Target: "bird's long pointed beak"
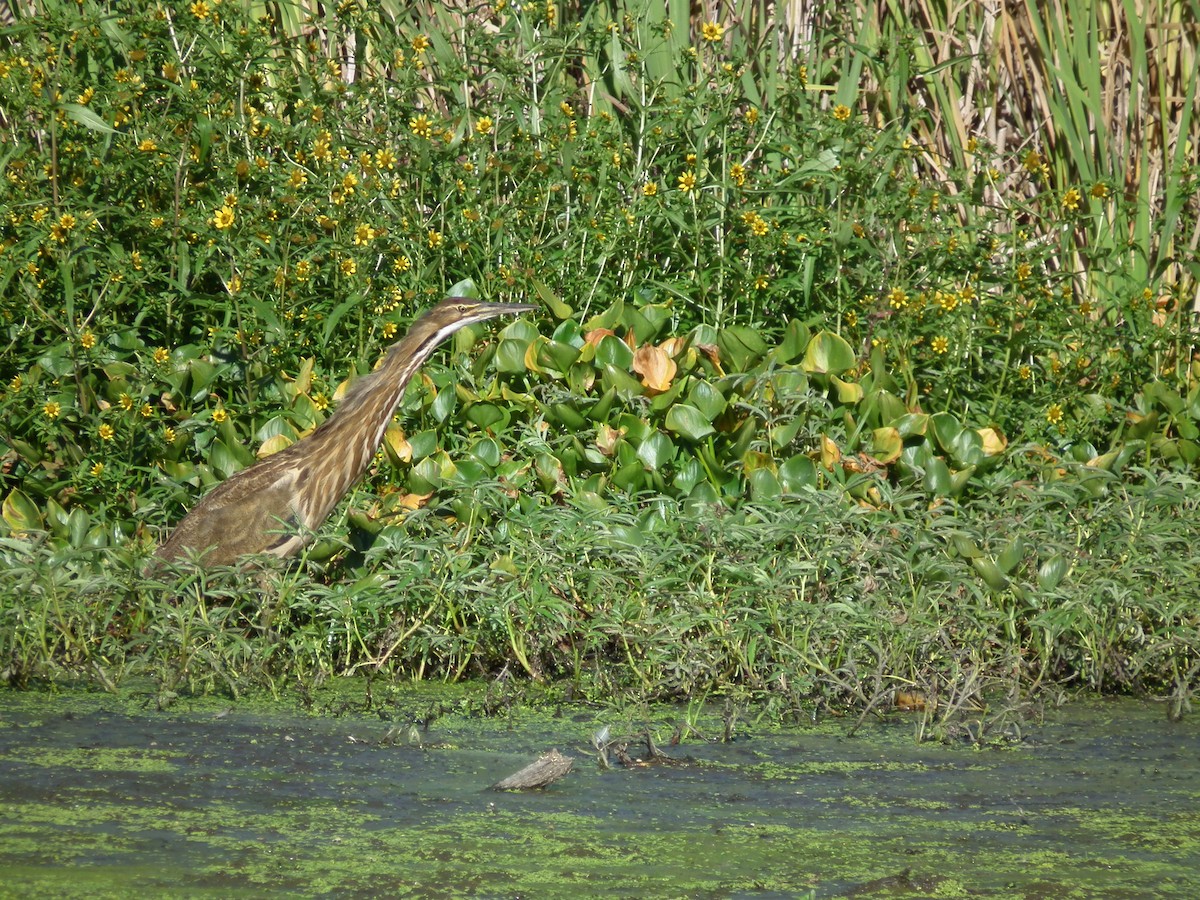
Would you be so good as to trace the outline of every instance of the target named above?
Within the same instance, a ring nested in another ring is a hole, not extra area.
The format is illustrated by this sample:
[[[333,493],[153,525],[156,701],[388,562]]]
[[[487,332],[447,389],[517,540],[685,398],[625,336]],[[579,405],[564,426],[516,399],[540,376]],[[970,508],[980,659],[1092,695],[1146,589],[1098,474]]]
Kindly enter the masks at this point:
[[[459,300],[476,304],[482,310],[486,310],[495,315],[516,314],[537,310],[539,308],[537,304],[518,302],[487,302],[474,300],[470,298],[447,297],[446,300]]]

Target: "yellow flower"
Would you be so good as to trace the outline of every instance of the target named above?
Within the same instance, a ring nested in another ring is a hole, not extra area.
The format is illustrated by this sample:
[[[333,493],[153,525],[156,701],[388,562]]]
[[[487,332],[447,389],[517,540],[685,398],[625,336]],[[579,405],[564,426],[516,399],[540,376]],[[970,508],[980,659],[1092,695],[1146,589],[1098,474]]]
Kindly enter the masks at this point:
[[[89,472],[92,477],[97,478],[101,477],[104,471],[104,464],[101,462],[97,462],[90,467]]]
[[[141,152],[152,152],[157,150],[157,144],[152,138],[145,138],[137,144],[137,149]]]
[[[746,178],[746,172],[745,168],[742,164],[738,163],[730,167],[730,176],[736,185],[739,187],[743,186]]]
[[[89,350],[95,347],[97,340],[94,334],[90,331],[86,331],[81,334],[79,341],[84,350]]]
[[[1090,189],[1089,194],[1095,199],[1106,199],[1109,195],[1109,189],[1107,185],[1103,183],[1096,183]]]
[[[892,308],[897,310],[905,308],[908,304],[908,297],[905,291],[899,287],[893,287],[888,294],[888,298],[889,304]]]
[[[724,26],[718,23],[709,21],[702,24],[701,33],[703,40],[710,43],[714,43],[722,40],[725,30]]]
[[[1036,151],[1032,150],[1027,153],[1023,159],[1023,165],[1026,170],[1031,173],[1035,173],[1041,168],[1043,161],[1041,155]]]
[[[43,405],[43,414],[47,419],[54,420],[58,418],[61,412],[61,407],[58,402],[50,401]]]
[[[422,34],[419,34],[412,39],[411,44],[413,51],[417,53],[422,53],[432,45],[428,37]]]
[[[232,226],[234,222],[235,216],[234,211],[228,206],[221,206],[213,215],[211,222],[217,229],[223,230]]]
[[[222,407],[218,407],[212,411],[211,417],[213,422],[217,424],[221,424],[228,420],[228,412]]]
[[[429,139],[432,134],[432,123],[426,115],[422,114],[410,119],[410,130],[419,137]]]
[[[434,249],[441,245],[443,238],[442,234],[430,228],[427,233],[427,244],[430,249]]]
[[[382,333],[384,338],[389,340],[393,338],[397,332],[398,328],[395,322],[384,322],[382,329]]]
[[[170,353],[165,347],[158,347],[153,354],[153,359],[155,363],[160,365],[166,363],[170,358]]]
[[[312,397],[313,406],[319,411],[326,411],[329,407],[329,399],[325,393],[318,393]]]
[[[139,410],[139,414],[144,418],[150,418],[153,414],[153,407],[148,403],[143,403]]]
[[[355,260],[347,258],[342,260],[340,264],[340,270],[343,276],[348,277],[354,275],[357,271],[357,265]]]
[[[364,246],[370,243],[375,237],[377,233],[373,227],[368,224],[363,223],[358,225],[355,231],[354,238],[355,245],[360,246]]]
[[[642,192],[644,196],[649,197],[656,196],[658,187],[657,183],[652,181],[648,181],[642,185]]]
[[[754,285],[755,289],[761,291],[766,290],[769,285],[769,278],[764,274],[760,274],[755,278]]]
[[[307,173],[302,169],[298,167],[293,167],[289,175],[289,183],[292,188],[297,188],[303,185],[307,182]]]
[[[743,116],[748,125],[753,125],[757,122],[759,115],[758,109],[751,107],[745,110]]]
[[[560,103],[560,109],[566,117],[572,118],[575,116],[575,112],[572,106],[569,103],[565,102]]]
[[[375,156],[375,163],[378,168],[385,170],[391,170],[395,168],[397,160],[394,152],[386,148],[376,151]]]
[[[207,19],[210,14],[209,4],[205,0],[196,0],[189,7],[191,14],[197,19],[202,21]]]
[[[299,260],[296,265],[294,271],[295,276],[298,281],[306,281],[312,274],[313,266],[310,260]]]
[[[98,433],[102,441],[110,441],[113,439],[115,432],[114,427],[107,423],[104,423],[99,426]]]
[[[696,187],[697,179],[693,170],[688,170],[679,176],[678,183],[678,189],[686,193],[691,191]]]
[[[485,116],[477,119],[475,126],[475,131],[480,135],[486,135],[492,132],[494,125],[492,118]]]
[[[931,349],[936,353],[940,355],[944,354],[948,351],[949,343],[947,338],[939,335],[934,337],[931,342]]]
[[[65,232],[69,232],[74,228],[78,221],[75,216],[69,213],[64,213],[60,218],[57,225]]]
[[[1062,406],[1058,403],[1054,403],[1047,409],[1046,418],[1050,424],[1057,424],[1061,422],[1064,414]]]
[[[21,375],[16,375],[9,381],[9,390],[15,393],[20,391],[23,386],[23,379]]]
[[[1019,367],[1018,372],[1018,376],[1021,380],[1026,381],[1030,380],[1032,376],[1032,370],[1030,366],[1026,364]]]
[[[408,271],[411,267],[411,260],[406,256],[401,255],[393,261],[393,270],[396,272],[403,272]]]
[[[851,116],[851,111],[849,107],[843,104],[836,104],[833,109],[832,114],[835,120],[844,122],[849,120]]]
[[[1070,188],[1064,195],[1061,202],[1064,209],[1072,212],[1078,210],[1082,199],[1080,191],[1076,188]]]
[[[163,438],[166,443],[173,444],[176,438],[176,430],[172,427],[168,426],[163,429]]]

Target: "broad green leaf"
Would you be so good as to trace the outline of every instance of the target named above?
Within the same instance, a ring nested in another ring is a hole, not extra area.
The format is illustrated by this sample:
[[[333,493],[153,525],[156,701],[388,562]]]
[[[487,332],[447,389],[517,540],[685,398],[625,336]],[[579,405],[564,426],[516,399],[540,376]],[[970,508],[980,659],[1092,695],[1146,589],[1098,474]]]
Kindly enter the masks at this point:
[[[671,462],[675,457],[677,449],[673,442],[664,434],[656,431],[640,444],[636,455],[650,471],[656,471]]]
[[[727,403],[722,393],[705,380],[695,380],[688,394],[688,401],[693,406],[710,422],[718,416],[725,410]]]
[[[1068,560],[1061,554],[1055,554],[1039,565],[1037,576],[1038,585],[1041,589],[1050,591],[1055,589],[1066,575],[1070,567]]]
[[[807,455],[799,454],[790,458],[779,467],[779,477],[783,489],[789,493],[797,493],[805,488],[815,488],[817,484],[817,471],[815,463]]]
[[[1025,543],[1020,537],[1016,537],[1003,549],[996,559],[997,567],[1006,575],[1011,574],[1024,558],[1026,549]]]
[[[506,374],[520,374],[526,371],[525,355],[529,345],[530,341],[504,339],[499,342],[494,359],[494,363],[497,371]]]
[[[971,558],[972,565],[988,587],[995,591],[1002,591],[1010,585],[1009,581],[993,561],[985,557]]]
[[[595,357],[597,364],[601,366],[611,366],[628,371],[633,361],[634,353],[625,342],[613,335],[609,334],[602,337],[596,346]]]
[[[854,367],[856,361],[854,352],[849,343],[837,334],[827,331],[822,331],[813,337],[807,346],[801,366],[807,373],[828,374],[840,374]]]
[[[949,468],[940,457],[932,457],[925,466],[925,477],[924,481],[925,489],[936,496],[949,496],[951,492],[951,480]]]
[[[767,468],[760,468],[750,473],[748,481],[752,500],[759,501],[777,500],[783,493],[780,482],[775,472]]]
[[[492,403],[478,402],[467,406],[464,411],[465,418],[473,424],[482,429],[489,429],[498,425],[502,426],[508,422],[509,414],[505,408]]]
[[[676,403],[669,408],[665,420],[665,426],[668,430],[681,435],[693,441],[697,441],[716,432],[709,418],[697,408],[688,404]]]

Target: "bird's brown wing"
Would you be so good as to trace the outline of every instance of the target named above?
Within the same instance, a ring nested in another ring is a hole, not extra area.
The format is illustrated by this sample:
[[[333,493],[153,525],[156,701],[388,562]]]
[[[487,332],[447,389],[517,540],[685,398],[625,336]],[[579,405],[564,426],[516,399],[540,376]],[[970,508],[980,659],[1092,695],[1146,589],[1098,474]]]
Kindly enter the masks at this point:
[[[285,556],[303,542],[303,515],[295,505],[298,488],[304,477],[304,470],[294,467],[273,467],[261,465],[239,472],[207,494],[185,517],[155,555],[162,560],[181,559],[191,554],[203,557],[204,563],[212,565],[231,564],[243,555],[264,552]]]

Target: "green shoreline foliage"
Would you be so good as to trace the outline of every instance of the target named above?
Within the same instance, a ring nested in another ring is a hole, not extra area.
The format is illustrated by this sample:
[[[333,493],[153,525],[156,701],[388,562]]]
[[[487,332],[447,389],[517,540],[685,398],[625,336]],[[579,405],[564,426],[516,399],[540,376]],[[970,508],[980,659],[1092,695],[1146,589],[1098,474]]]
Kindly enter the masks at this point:
[[[1200,449],[1200,374],[1193,320],[1200,203],[1194,164],[1196,4],[1160,2],[1129,32],[1123,12],[1063,0],[1039,18],[943,22],[932,5],[861,4],[785,52],[781,25],[750,15],[689,22],[681,4],[496,4],[468,14],[436,4],[345,4],[322,16],[300,4],[197,3],[122,10],[86,1],[35,3],[0,35],[0,328],[0,555],[5,561],[0,652],[15,684],[66,671],[106,680],[145,666],[165,684],[238,685],[245,676],[324,675],[387,663],[397,674],[456,676],[504,667],[678,698],[735,684],[765,697],[869,705],[900,684],[941,695],[968,670],[1022,691],[1049,684],[1166,692],[1181,708],[1197,680],[1196,602],[1171,572],[1191,561],[1192,498]],[[266,620],[244,605],[250,581],[197,575],[155,586],[135,576],[148,549],[204,488],[309,432],[333,410],[347,377],[367,370],[418,309],[455,290],[542,303],[539,316],[455,337],[448,356],[413,381],[371,475],[299,567],[266,574]],[[1038,48],[1036,73],[1012,70],[1014,44]],[[932,36],[952,31],[974,52],[955,55]],[[1099,66],[1105,46],[1127,51],[1120,66]]]

